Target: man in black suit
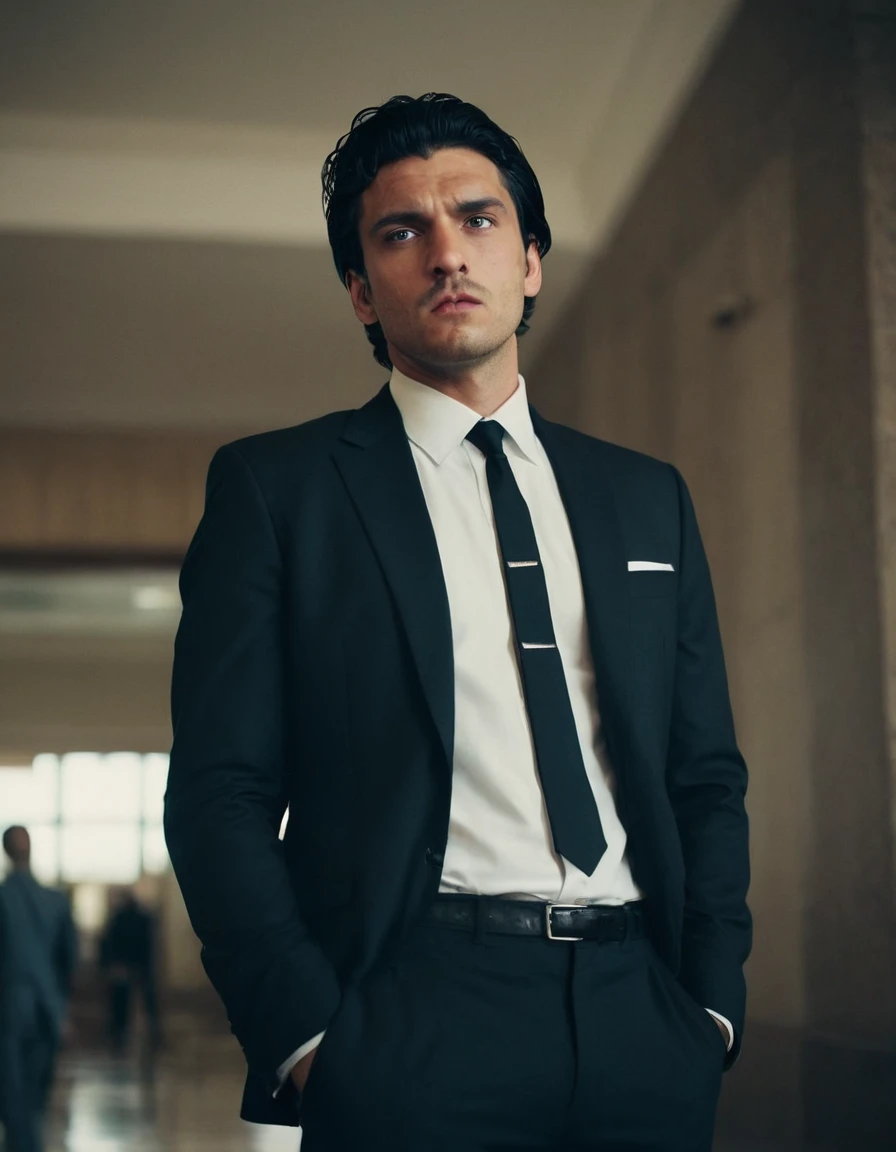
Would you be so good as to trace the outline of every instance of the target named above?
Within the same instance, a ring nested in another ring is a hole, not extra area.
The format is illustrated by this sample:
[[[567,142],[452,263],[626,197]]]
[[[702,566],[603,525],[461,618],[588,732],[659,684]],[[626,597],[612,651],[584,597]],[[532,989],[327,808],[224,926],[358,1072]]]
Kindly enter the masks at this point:
[[[31,843],[26,828],[14,825],[3,832],[3,847],[13,868],[0,888],[0,1119],[5,1129],[5,1152],[39,1152],[43,1147],[42,1122],[52,1081],[54,1065],[66,1013],[69,991],[77,957],[77,937],[68,901],[63,894],[40,885],[30,870]]]
[[[245,1119],[303,1125],[305,1152],[454,1149],[709,1149],[722,1067],[736,1059],[744,1021],[743,963],[750,948],[745,766],[736,745],[710,578],[688,491],[674,467],[547,422],[528,406],[516,346],[532,314],[551,237],[537,180],[515,141],[473,105],[435,94],[362,111],[324,166],[324,201],[335,264],[390,382],[366,406],[222,447],[210,467],[205,514],[185,560],[173,686],[174,739],[166,811],[168,846],[212,978],[248,1060]],[[286,839],[277,837],[288,804]]]
[[[99,962],[108,980],[109,1035],[115,1050],[120,1053],[126,1049],[130,1036],[136,996],[141,997],[147,1020],[150,1047],[158,1046],[159,1032],[155,969],[155,919],[139,902],[133,890],[128,889],[122,894],[100,941]]]

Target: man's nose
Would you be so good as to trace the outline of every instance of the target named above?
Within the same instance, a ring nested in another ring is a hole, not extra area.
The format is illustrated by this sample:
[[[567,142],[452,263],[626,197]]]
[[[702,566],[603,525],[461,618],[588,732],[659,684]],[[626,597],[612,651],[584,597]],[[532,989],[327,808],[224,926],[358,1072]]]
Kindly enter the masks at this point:
[[[430,262],[433,276],[439,278],[449,277],[458,273],[467,271],[466,259],[460,237],[454,227],[435,228],[431,233],[430,250]]]

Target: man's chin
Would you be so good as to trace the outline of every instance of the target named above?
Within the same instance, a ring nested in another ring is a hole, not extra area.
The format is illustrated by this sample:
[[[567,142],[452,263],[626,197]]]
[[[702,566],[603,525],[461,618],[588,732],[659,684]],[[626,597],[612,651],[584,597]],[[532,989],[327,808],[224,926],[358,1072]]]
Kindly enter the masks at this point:
[[[467,367],[486,361],[497,353],[507,341],[496,340],[463,338],[432,345],[420,350],[419,356],[415,357],[422,363],[445,370],[453,368]]]

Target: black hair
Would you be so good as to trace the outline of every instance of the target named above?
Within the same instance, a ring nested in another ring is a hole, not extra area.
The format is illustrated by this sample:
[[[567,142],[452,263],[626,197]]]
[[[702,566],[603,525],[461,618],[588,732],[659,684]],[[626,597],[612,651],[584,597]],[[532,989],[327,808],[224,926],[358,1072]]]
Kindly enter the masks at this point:
[[[27,862],[30,856],[30,838],[26,828],[20,825],[11,825],[3,832],[2,841],[2,847],[9,859],[15,864]],[[24,846],[24,851],[20,850]]]
[[[534,239],[542,258],[551,247],[551,232],[546,219],[542,194],[537,178],[516,140],[492,121],[481,109],[450,94],[428,93],[418,98],[396,94],[382,105],[363,109],[354,116],[349,132],[341,137],[322,168],[323,203],[329,239],[337,271],[344,285],[349,269],[362,276],[366,275],[359,232],[360,198],[382,167],[411,156],[427,158],[440,148],[463,147],[480,153],[495,164],[515,206],[525,247]],[[392,367],[382,326],[376,323],[364,326],[378,362],[388,370]],[[526,332],[537,298],[525,297],[521,321],[515,333],[519,336]]]

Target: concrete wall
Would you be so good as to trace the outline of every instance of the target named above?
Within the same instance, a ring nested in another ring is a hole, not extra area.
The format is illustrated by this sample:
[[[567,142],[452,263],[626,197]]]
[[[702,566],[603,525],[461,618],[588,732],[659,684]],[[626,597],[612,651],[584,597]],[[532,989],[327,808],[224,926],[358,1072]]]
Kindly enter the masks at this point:
[[[740,739],[750,767],[756,946],[748,968],[750,1022],[743,1061],[726,1082],[721,1131],[777,1141],[788,1147],[884,1148],[896,1130],[896,1031],[892,741],[893,691],[893,581],[894,497],[892,431],[894,376],[893,142],[896,24],[892,5],[790,4],[748,0],[603,257],[590,270],[575,307],[530,376],[531,391],[545,414],[677,463],[692,488],[714,573]]]
[[[891,766],[896,766],[896,633],[896,228],[892,225],[896,217],[896,19],[892,0],[870,1],[859,6],[865,17],[857,26],[856,46],[859,82],[859,108],[863,130],[862,169],[867,257],[866,269],[871,331],[870,355],[875,412],[878,531],[882,562],[880,588],[884,627],[884,649]],[[891,789],[891,810],[896,828],[896,786]]]

